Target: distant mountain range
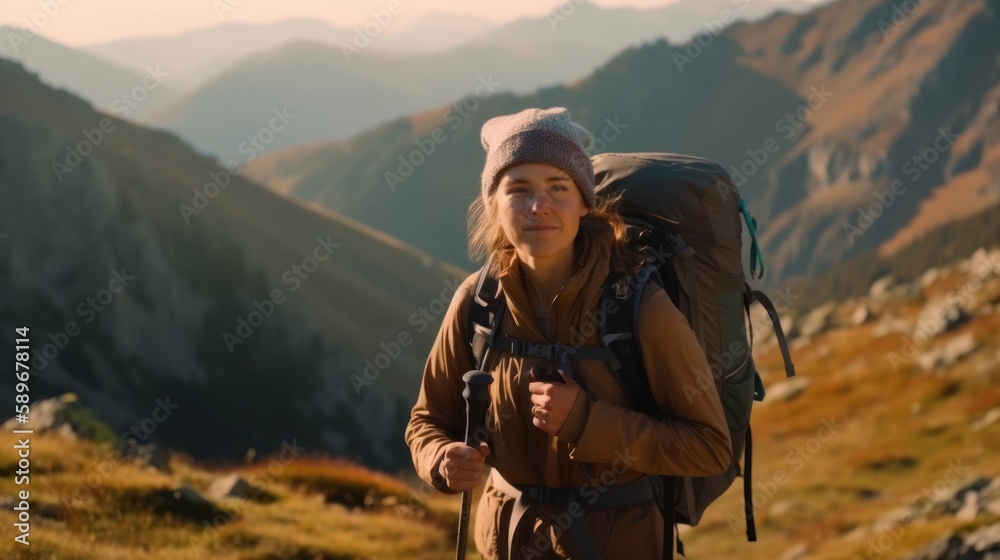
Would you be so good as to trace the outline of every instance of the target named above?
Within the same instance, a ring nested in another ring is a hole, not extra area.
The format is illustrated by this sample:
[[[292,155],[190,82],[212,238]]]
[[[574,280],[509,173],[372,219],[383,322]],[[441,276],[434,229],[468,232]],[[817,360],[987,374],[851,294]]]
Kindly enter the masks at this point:
[[[225,67],[253,54],[265,52],[293,42],[310,41],[340,48],[342,43],[352,44],[360,33],[357,27],[338,27],[316,19],[296,18],[268,24],[225,24],[169,36],[126,39],[85,47],[85,51],[128,68],[140,69],[154,61],[174,70],[188,88],[199,85]],[[409,54],[434,51],[452,47],[475,37],[494,26],[491,22],[474,17],[439,14],[425,16],[397,31],[397,25],[389,14],[386,23],[378,25],[377,46],[382,53]]]
[[[440,32],[427,32],[431,22],[409,29],[402,38],[387,34],[355,40],[353,30],[347,43],[321,38],[320,32],[298,34],[296,43],[280,42],[281,46],[246,58],[145,121],[150,125],[176,132],[204,153],[216,155],[223,161],[236,157],[238,140],[260,130],[252,115],[266,115],[274,107],[284,107],[304,117],[267,147],[268,151],[318,141],[344,139],[394,118],[473,94],[481,79],[496,81],[500,91],[527,93],[582,78],[623,49],[662,37],[679,42],[717,22],[760,17],[777,9],[802,10],[809,5],[799,2],[734,3],[727,0],[707,2],[682,2],[655,9],[601,8],[587,2],[570,2],[542,18],[522,18],[483,33],[471,34],[463,27],[462,40],[446,50],[402,49],[406,39],[416,43],[432,36],[453,37],[461,22],[444,21]],[[217,39],[207,30],[188,46],[172,49],[181,54],[203,42],[213,42]],[[164,51],[166,45],[155,45],[156,52]],[[110,47],[99,51],[110,57]]]
[[[526,95],[496,94],[459,116],[451,104],[391,121],[345,141],[295,148],[257,158],[248,168],[251,176],[302,199],[319,203],[408,241],[458,266],[470,266],[465,255],[465,214],[476,188],[484,157],[478,136],[482,124],[490,117],[532,107],[564,106],[600,139],[596,151],[664,151],[695,154],[717,160],[732,172],[760,225],[761,241],[771,283],[795,276],[820,274],[843,260],[874,252],[889,256],[931,229],[1000,203],[1000,85],[999,0],[962,3],[929,0],[904,18],[889,0],[844,0],[801,14],[777,14],[758,22],[734,24],[718,34],[678,46],[661,41],[626,50],[583,80]]]
[[[263,453],[296,436],[301,444],[388,468],[404,466],[409,460],[399,443],[428,349],[436,332],[431,320],[417,314],[421,308],[437,309],[451,298],[447,290],[469,274],[352,220],[278,195],[198,155],[176,137],[98,113],[81,98],[46,85],[18,64],[0,59],[0,256],[0,275],[7,280],[0,298],[0,323],[7,332],[24,325],[30,329],[34,399],[68,390],[76,393],[118,431],[146,417],[157,399],[169,398],[179,407],[156,436],[167,445],[198,456],[238,459],[252,447]],[[5,384],[0,396],[13,399],[13,385]],[[410,343],[399,346],[402,332]]]
[[[71,48],[16,28],[0,26],[0,58],[17,61],[40,76],[43,81],[52,86],[66,89],[85,99],[97,109],[114,114],[121,118],[140,119],[158,110],[175,98],[182,89],[176,80],[177,74],[165,66],[160,65],[152,58],[133,67],[124,66],[81,50]]]

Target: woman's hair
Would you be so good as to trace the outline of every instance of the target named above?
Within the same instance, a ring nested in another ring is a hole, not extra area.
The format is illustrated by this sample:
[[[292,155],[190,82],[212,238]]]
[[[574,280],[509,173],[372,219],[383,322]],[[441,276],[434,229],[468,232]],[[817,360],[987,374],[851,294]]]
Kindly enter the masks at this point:
[[[486,203],[481,196],[475,197],[468,210],[468,251],[471,262],[477,263],[485,259],[490,263],[489,274],[495,277],[509,265],[512,245],[507,238],[497,213],[496,193],[499,189],[494,189]],[[616,272],[624,274],[635,274],[644,262],[643,256],[629,246],[626,237],[626,225],[618,211],[622,198],[620,194],[613,197],[597,196],[597,205],[581,218],[577,237],[583,235],[595,240],[606,238],[613,239],[612,248]]]

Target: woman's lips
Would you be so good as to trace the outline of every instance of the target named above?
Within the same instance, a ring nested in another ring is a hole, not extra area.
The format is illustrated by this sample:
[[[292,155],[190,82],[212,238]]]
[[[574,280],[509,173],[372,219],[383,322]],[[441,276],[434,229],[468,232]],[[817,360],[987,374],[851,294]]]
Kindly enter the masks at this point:
[[[559,229],[555,226],[530,226],[530,227],[523,228],[527,231],[549,231]]]

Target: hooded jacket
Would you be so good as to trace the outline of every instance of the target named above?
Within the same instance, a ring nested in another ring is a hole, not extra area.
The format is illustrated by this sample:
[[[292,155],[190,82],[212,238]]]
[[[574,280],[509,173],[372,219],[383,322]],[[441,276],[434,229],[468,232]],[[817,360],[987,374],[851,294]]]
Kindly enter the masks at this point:
[[[699,376],[712,375],[707,359],[684,315],[676,308],[665,291],[651,283],[641,302],[638,320],[638,339],[652,392],[665,421],[631,410],[627,399],[606,362],[575,359],[572,376],[582,387],[566,420],[555,437],[532,425],[528,369],[542,360],[518,357],[494,350],[483,369],[493,375],[486,424],[491,452],[486,463],[511,483],[556,487],[573,487],[596,493],[606,486],[630,482],[649,474],[685,476],[712,476],[726,471],[732,459],[730,435],[717,391],[691,388],[714,386]],[[474,368],[466,343],[468,309],[477,278],[474,273],[463,282],[450,304],[424,368],[421,387],[404,436],[419,477],[445,494],[454,494],[437,471],[447,443],[465,440],[464,374]],[[609,271],[613,239],[589,234],[582,227],[575,242],[576,270],[552,304],[550,315],[551,340],[545,337],[536,324],[533,306],[524,288],[520,260],[508,248],[509,264],[498,277],[509,307],[502,328],[502,334],[541,344],[599,345],[600,298]],[[514,554],[508,556],[506,535],[514,498],[503,493],[488,478],[476,513],[475,544],[484,559],[574,557],[573,537],[559,518],[565,507],[535,505],[514,539]],[[664,540],[663,517],[652,501],[616,509],[584,511],[584,521],[601,558],[660,559]],[[587,462],[593,483],[589,483],[582,467]]]

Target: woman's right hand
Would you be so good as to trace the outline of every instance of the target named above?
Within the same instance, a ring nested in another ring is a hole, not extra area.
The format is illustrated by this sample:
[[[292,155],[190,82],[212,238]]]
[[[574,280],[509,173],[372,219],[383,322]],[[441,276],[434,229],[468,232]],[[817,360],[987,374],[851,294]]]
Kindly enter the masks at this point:
[[[438,470],[449,488],[458,492],[474,489],[480,485],[484,474],[485,462],[485,457],[490,454],[490,449],[486,442],[481,442],[477,451],[463,442],[453,442],[446,445],[443,457],[440,463]]]

